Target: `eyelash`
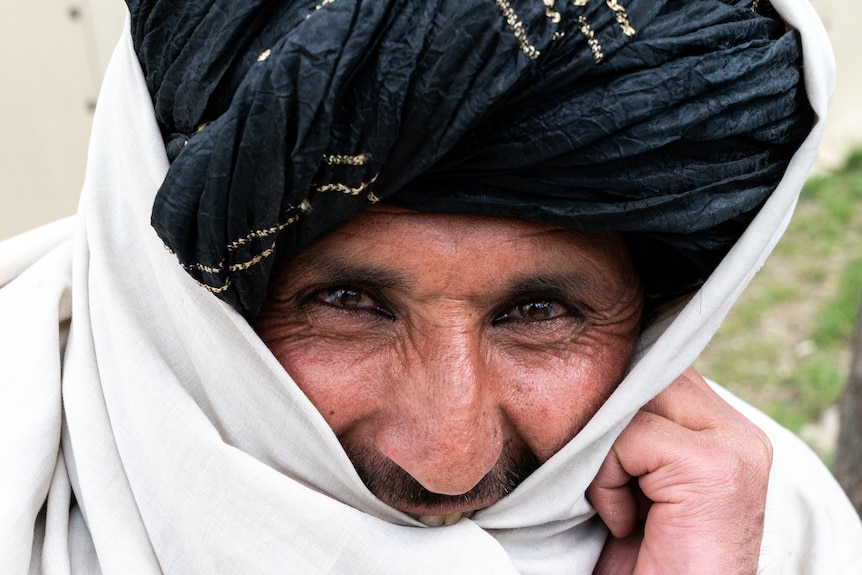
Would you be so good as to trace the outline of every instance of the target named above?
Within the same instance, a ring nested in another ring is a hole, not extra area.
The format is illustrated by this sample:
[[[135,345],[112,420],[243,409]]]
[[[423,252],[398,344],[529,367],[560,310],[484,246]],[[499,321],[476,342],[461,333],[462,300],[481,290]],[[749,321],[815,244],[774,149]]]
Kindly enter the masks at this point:
[[[547,321],[551,321],[559,318],[570,317],[581,321],[583,317],[579,310],[552,298],[535,297],[533,298],[522,300],[514,304],[507,305],[504,310],[494,315],[491,323],[495,326],[507,323],[517,323],[528,324]],[[513,311],[518,310],[523,314],[522,309],[527,306],[534,306],[538,304],[547,306],[548,305],[561,309],[560,313],[555,313],[550,317],[534,319],[514,317]]]
[[[396,314],[384,304],[380,305],[381,297],[370,290],[356,287],[341,286],[315,289],[303,299],[303,305],[314,302],[348,313],[373,313],[392,322],[396,319]],[[563,317],[571,317],[579,321],[584,319],[583,314],[575,307],[567,305],[552,297],[535,296],[523,299],[515,303],[509,304],[493,315],[490,325],[495,326],[507,323],[516,323],[527,324],[554,320]],[[535,319],[515,317],[513,311],[538,304],[554,306],[551,317]],[[339,292],[352,292],[358,298],[368,298],[372,304],[365,306],[354,306],[337,303],[327,300]],[[561,312],[555,313],[557,308],[561,308]]]
[[[349,313],[373,313],[391,321],[396,319],[395,314],[389,309],[378,303],[381,299],[379,296],[373,294],[368,290],[360,288],[340,286],[342,287],[326,288],[318,289],[313,292],[302,301],[304,305],[313,301],[329,307]],[[332,296],[338,292],[352,292],[361,298],[368,298],[374,304],[371,306],[351,306],[327,301],[327,297]]]

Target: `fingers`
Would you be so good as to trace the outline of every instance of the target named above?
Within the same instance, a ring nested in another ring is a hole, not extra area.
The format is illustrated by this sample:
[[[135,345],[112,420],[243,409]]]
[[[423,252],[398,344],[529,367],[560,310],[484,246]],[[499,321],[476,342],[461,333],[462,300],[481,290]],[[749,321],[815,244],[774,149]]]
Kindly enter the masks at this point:
[[[631,476],[622,466],[616,454],[612,451],[604,461],[595,479],[586,492],[587,497],[615,538],[623,538],[631,534],[636,525],[637,515],[637,506],[634,493],[630,486]]]
[[[702,377],[689,367],[663,391],[643,407],[642,411],[653,413],[674,422],[683,427],[697,431],[718,426],[729,416],[735,418],[739,416],[734,409],[725,402],[713,391]]]
[[[638,412],[618,439],[603,462],[596,476],[586,492],[587,497],[615,538],[627,538],[633,531],[639,520],[645,519],[651,500],[644,495],[638,484],[637,477],[653,470],[653,466],[659,467],[662,460],[652,449],[657,433],[663,433],[673,445],[673,439],[669,433],[674,429],[661,430],[661,418],[646,412]]]
[[[632,546],[638,547],[637,564],[649,573],[648,565],[655,565],[659,572],[721,572],[723,562],[730,561],[739,568],[733,573],[744,573],[757,562],[771,458],[771,446],[765,434],[723,400],[693,370],[688,370],[642,409],[619,436],[586,494],[614,537],[609,539],[600,565],[609,566],[631,555]],[[648,513],[639,515],[638,495],[645,495],[653,504]]]
[[[623,538],[609,538],[605,545],[593,571],[593,575],[620,575],[632,573],[633,568],[636,563],[643,535],[642,531],[639,530]]]
[[[668,459],[680,455],[675,447],[690,441],[685,430],[692,429],[698,431],[716,424],[716,411],[723,411],[717,404],[721,401],[697,373],[689,369],[680,376],[665,390],[638,412],[617,440],[602,465],[594,481],[587,492],[587,496],[615,537],[625,537],[630,534],[636,523],[637,507],[634,493],[630,486],[630,479],[653,472],[666,464]]]
[[[722,475],[738,474],[741,480],[760,479],[771,463],[771,445],[763,432],[723,400],[693,370],[688,370],[640,411],[614,444],[609,459],[618,461],[621,468],[631,476],[640,477],[640,486],[652,501],[662,500],[660,492],[655,492],[665,484],[686,483],[692,488],[711,489],[714,482],[720,482]],[[614,480],[618,485],[621,481],[620,472],[617,468]]]
[[[628,450],[634,455],[662,457],[665,462],[669,459],[680,461],[685,454],[696,460],[716,466],[722,465],[721,461],[730,466],[727,471],[739,467],[768,474],[772,459],[772,446],[765,433],[725,401],[693,369],[687,369],[671,385],[642,408],[642,412],[651,414],[655,417],[638,421],[639,433],[634,430],[626,434],[619,448]],[[654,433],[656,438],[666,438],[664,442],[657,442],[651,450],[644,440],[649,432]],[[646,468],[653,469],[664,463],[657,459]],[[636,468],[629,469],[644,472],[644,464]]]

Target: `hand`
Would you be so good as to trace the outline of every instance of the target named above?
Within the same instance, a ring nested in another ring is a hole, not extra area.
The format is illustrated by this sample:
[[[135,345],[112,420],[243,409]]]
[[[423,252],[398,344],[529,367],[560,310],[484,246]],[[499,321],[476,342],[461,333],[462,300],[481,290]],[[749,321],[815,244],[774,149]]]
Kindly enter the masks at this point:
[[[660,394],[641,409],[617,440],[586,495],[611,531],[594,574],[715,574],[748,575],[756,573],[764,524],[767,486],[772,458],[771,444],[763,432],[719,397],[696,372],[689,369]]]

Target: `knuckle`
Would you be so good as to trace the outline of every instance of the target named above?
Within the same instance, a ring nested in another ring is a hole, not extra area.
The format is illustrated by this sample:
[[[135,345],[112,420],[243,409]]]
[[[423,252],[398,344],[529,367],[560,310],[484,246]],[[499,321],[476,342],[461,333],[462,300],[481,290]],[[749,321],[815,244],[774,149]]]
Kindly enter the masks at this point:
[[[741,489],[748,490],[761,486],[765,489],[769,476],[773,455],[772,444],[768,437],[760,428],[749,422],[749,426],[730,433],[720,432],[712,436],[705,449],[710,452],[710,467],[725,478],[727,488],[732,490]]]

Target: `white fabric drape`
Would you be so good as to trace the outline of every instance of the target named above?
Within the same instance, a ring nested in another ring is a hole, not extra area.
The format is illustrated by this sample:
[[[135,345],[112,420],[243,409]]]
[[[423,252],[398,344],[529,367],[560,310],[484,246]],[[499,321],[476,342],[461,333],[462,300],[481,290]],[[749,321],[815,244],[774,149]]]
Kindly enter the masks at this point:
[[[773,0],[786,21],[804,34],[806,88],[819,121],[790,165],[778,189],[714,275],[679,313],[656,323],[643,338],[632,372],[579,435],[504,500],[449,528],[427,528],[376,500],[364,487],[328,426],[248,325],[235,311],[198,286],[166,251],[148,222],[153,199],[169,165],[129,34],[125,34],[109,67],[95,118],[86,180],[77,217],[0,244],[0,511],[0,559],[4,573],[406,573],[591,573],[606,534],[583,495],[615,437],[638,409],[694,360],[783,232],[816,151],[833,80],[832,54],[820,22],[805,0]],[[859,545],[841,545],[842,540],[862,542],[862,527],[826,470],[788,434],[751,408],[740,406],[774,438],[776,452],[761,567],[768,573],[862,573]]]

